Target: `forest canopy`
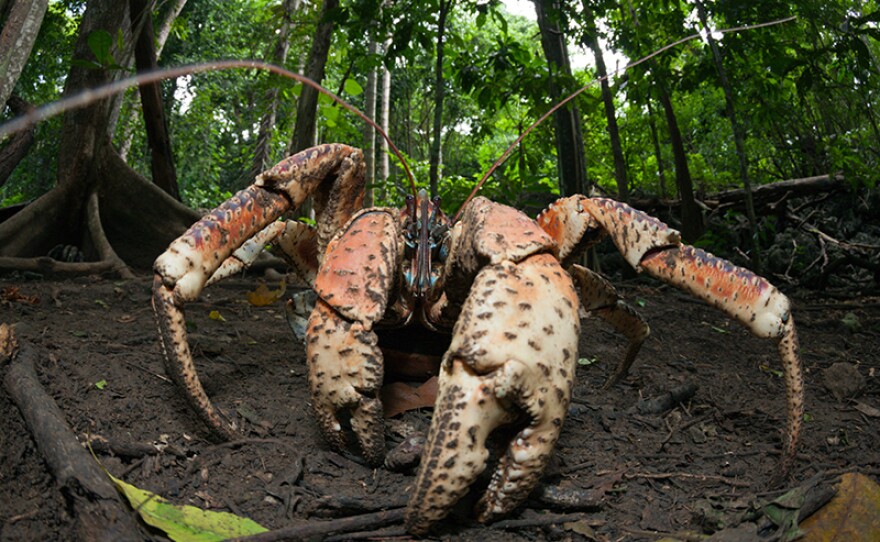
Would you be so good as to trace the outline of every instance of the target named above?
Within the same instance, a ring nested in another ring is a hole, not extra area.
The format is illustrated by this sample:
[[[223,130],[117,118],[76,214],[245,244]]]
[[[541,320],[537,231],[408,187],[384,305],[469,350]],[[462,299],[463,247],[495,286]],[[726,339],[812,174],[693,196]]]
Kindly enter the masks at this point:
[[[206,0],[201,2],[133,0],[118,14],[107,0],[30,2],[4,0],[0,5],[4,34],[26,34],[36,14],[20,15],[27,3],[39,16],[30,52],[16,73],[14,55],[4,51],[2,122],[90,85],[79,81],[107,82],[150,69],[223,59],[258,59],[307,75],[377,120],[401,150],[419,182],[442,196],[448,211],[454,211],[486,170],[527,127],[565,96],[608,72],[608,84],[595,84],[537,128],[513,152],[482,189],[489,197],[534,212],[558,194],[598,191],[621,199],[680,200],[681,213],[673,219],[692,242],[704,232],[694,201],[707,194],[800,178],[841,175],[854,186],[874,187],[880,146],[877,106],[880,17],[876,2],[847,0],[667,2],[585,0],[557,2],[362,0]],[[311,142],[342,142],[366,149],[373,198],[379,204],[399,205],[408,189],[402,170],[372,129],[323,94],[310,106],[301,85],[263,71],[237,69],[177,77],[155,86],[152,106],[136,86],[110,103],[96,130],[106,133],[115,166],[129,168],[192,208],[211,208],[251,182],[256,173]],[[36,124],[26,151],[13,154],[19,133],[0,143],[0,208],[34,201],[65,181],[65,171],[72,166],[63,145],[79,145],[77,136],[63,137],[65,116]],[[699,35],[621,74],[613,70],[695,33]],[[721,34],[718,30],[789,19],[786,23]],[[32,251],[39,253],[54,243],[45,240]],[[747,207],[748,220],[756,227],[754,208]],[[84,208],[87,195],[72,199]]]

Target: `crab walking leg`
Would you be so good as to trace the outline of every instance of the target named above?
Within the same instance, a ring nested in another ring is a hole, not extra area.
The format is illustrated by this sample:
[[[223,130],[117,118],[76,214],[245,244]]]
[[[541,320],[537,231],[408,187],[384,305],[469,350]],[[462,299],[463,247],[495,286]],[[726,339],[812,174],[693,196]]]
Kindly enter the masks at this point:
[[[433,523],[443,518],[485,468],[488,455],[485,444],[490,433],[499,426],[515,422],[524,424],[510,442],[494,472],[487,490],[477,505],[478,520],[487,521],[509,512],[523,501],[540,478],[560,432],[569,401],[574,374],[580,325],[577,314],[578,302],[571,280],[551,254],[537,254],[516,263],[507,261],[485,267],[477,275],[453,331],[452,341],[442,363],[438,397],[419,473],[406,515],[406,529],[415,534],[424,534]]]
[[[205,287],[245,270],[255,261],[267,243],[272,241],[285,230],[285,223],[276,221],[271,223],[245,242],[227,258],[221,264],[205,283]]]
[[[625,336],[629,341],[627,352],[603,386],[603,389],[608,389],[616,384],[625,377],[638,354],[644,341],[650,334],[650,328],[642,316],[633,308],[621,300],[615,288],[605,278],[594,272],[575,263],[568,269],[577,287],[583,308],[599,317],[613,327],[615,331]]]
[[[777,339],[786,387],[787,403],[787,423],[785,448],[782,458],[782,472],[786,473],[794,461],[804,413],[804,392],[803,375],[798,353],[798,342],[795,325],[788,298],[763,278],[694,247],[681,245],[646,256],[639,265],[651,274],[683,289],[734,317],[751,330],[756,336]]]
[[[804,390],[803,377],[797,349],[797,337],[789,299],[765,279],[747,270],[696,248],[682,244],[678,232],[656,219],[614,200],[580,197],[579,205],[607,231],[626,260],[633,266],[682,289],[718,308],[739,321],[759,337],[775,339],[778,343],[785,380],[787,399],[787,422],[785,450],[782,459],[782,473],[786,472],[794,460],[804,412]]]
[[[315,194],[319,210],[319,228],[326,238],[330,231],[345,224],[359,204],[363,190],[363,161],[360,151],[343,145],[324,145],[301,152],[282,161],[258,177],[256,183],[239,192],[193,225],[158,257],[154,265],[153,306],[161,340],[166,371],[185,395],[187,402],[215,435],[225,439],[236,438],[236,429],[233,424],[224,423],[205,392],[199,380],[187,341],[183,308],[185,303],[195,300],[209,279],[235,251],[274,222],[284,211],[300,206],[308,195]],[[337,191],[337,196],[328,196],[331,189]]]

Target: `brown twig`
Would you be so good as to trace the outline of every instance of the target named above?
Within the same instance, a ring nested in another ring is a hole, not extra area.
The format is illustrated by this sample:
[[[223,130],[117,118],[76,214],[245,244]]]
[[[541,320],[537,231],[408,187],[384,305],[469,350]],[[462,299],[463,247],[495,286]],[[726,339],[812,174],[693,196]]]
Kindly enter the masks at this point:
[[[686,473],[682,472],[673,472],[671,473],[642,473],[624,474],[624,478],[631,479],[637,478],[652,479],[662,479],[679,478],[694,479],[702,481],[710,481],[719,482],[736,487],[751,487],[751,484],[747,482],[728,478],[722,476]]]
[[[491,525],[491,529],[512,529],[528,527],[544,526],[577,521],[584,520],[587,514],[581,513],[572,513],[568,514],[543,514],[533,517],[522,519],[516,519],[504,520],[496,522]]]
[[[367,529],[374,529],[388,524],[401,522],[404,518],[405,508],[397,508],[384,511],[324,521],[309,521],[296,525],[231,540],[241,542],[274,542],[282,540],[297,540]]]

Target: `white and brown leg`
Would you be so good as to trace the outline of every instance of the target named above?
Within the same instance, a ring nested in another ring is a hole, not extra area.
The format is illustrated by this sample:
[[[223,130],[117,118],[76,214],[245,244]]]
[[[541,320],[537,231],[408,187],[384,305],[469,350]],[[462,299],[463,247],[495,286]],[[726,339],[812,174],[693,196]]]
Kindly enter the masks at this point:
[[[166,371],[183,392],[188,403],[214,434],[225,439],[238,438],[236,427],[230,422],[224,421],[211,403],[199,380],[187,341],[183,306],[196,299],[207,282],[232,254],[268,227],[267,238],[279,234],[272,225],[281,214],[302,204],[308,195],[315,194],[320,198],[322,212],[319,224],[325,233],[346,223],[357,207],[363,192],[363,160],[359,150],[341,145],[323,145],[289,157],[258,177],[255,183],[235,195],[196,223],[170,245],[154,264],[153,306],[162,344]],[[242,254],[253,252],[260,244],[252,243]],[[325,194],[332,189],[340,193],[335,198]]]
[[[578,205],[606,230],[626,260],[637,270],[644,271],[709,303],[742,323],[756,336],[777,340],[785,380],[787,400],[787,422],[780,474],[785,474],[791,466],[795,457],[804,411],[804,387],[802,371],[797,349],[798,342],[789,299],[764,278],[704,251],[681,243],[679,233],[658,220],[619,202],[606,199],[593,199],[581,197]]]
[[[580,296],[582,307],[607,323],[616,331],[626,337],[629,342],[625,356],[618,364],[613,372],[606,381],[603,388],[608,389],[622,380],[627,374],[645,340],[650,334],[650,328],[642,316],[632,307],[622,300],[613,285],[600,275],[575,263],[568,268]]]

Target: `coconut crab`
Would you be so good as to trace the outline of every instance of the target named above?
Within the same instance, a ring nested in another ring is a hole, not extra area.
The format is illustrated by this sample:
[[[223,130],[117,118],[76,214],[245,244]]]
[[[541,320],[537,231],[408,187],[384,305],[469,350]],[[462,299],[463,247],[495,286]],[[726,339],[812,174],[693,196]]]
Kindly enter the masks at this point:
[[[533,221],[518,211],[481,197],[471,199],[452,220],[422,191],[408,198],[405,209],[361,208],[364,192],[364,166],[361,151],[339,143],[312,148],[283,160],[195,224],[156,259],[153,299],[167,370],[195,412],[212,431],[223,438],[237,439],[237,428],[221,416],[202,388],[188,347],[183,306],[198,297],[204,286],[246,267],[267,243],[274,245],[296,273],[312,284],[318,299],[308,321],[306,348],[313,410],[325,439],[336,450],[347,446],[340,413],[347,413],[361,452],[370,464],[380,464],[385,452],[382,411],[378,392],[383,380],[383,362],[375,331],[380,326],[420,325],[452,335],[441,363],[438,396],[424,453],[407,510],[406,525],[410,533],[423,534],[451,508],[487,466],[486,440],[496,427],[514,424],[518,431],[509,442],[475,511],[479,521],[489,521],[516,508],[538,482],[562,428],[572,389],[580,327],[578,306],[599,315],[630,340],[630,348],[606,386],[624,377],[649,330],[643,319],[620,299],[608,281],[571,261],[575,255],[607,234],[632,266],[689,292],[733,316],[758,336],[776,339],[782,360],[787,394],[787,430],[782,466],[786,471],[794,458],[803,412],[803,388],[795,328],[788,299],[765,279],[681,242],[679,233],[656,219],[614,200],[573,196],[555,201]],[[316,228],[294,221],[277,221],[281,214],[301,205],[312,196],[316,213]]]

